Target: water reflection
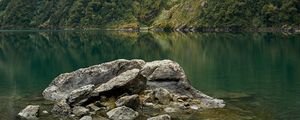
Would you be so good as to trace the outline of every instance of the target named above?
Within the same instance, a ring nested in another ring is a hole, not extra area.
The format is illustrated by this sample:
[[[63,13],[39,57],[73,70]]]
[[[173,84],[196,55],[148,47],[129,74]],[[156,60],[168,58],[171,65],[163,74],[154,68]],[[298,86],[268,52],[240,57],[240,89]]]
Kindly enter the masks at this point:
[[[62,73],[72,71],[79,68],[101,63],[121,58],[128,59],[140,58],[149,61],[160,59],[171,59],[180,63],[184,68],[193,85],[197,88],[213,96],[224,98],[227,102],[229,106],[223,110],[213,110],[213,112],[204,112],[195,114],[194,117],[223,118],[232,119],[233,116],[238,116],[242,119],[283,119],[300,118],[300,115],[297,114],[300,109],[300,89],[296,86],[300,85],[300,64],[300,35],[292,35],[288,36],[277,34],[265,33],[261,34],[255,33],[234,34],[226,33],[190,33],[186,34],[178,33],[134,33],[87,31],[67,31],[37,32],[34,31],[30,32],[0,32],[0,109],[2,118],[13,119],[17,112],[27,104],[32,103],[29,99],[19,103],[17,99],[31,98],[40,95],[42,91],[54,77]]]

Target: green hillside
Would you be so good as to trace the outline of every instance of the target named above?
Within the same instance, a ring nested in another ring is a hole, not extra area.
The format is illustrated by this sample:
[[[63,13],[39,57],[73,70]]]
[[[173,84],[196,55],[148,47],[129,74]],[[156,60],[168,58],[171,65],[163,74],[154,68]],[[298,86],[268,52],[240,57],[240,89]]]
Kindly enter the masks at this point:
[[[101,28],[113,28],[136,29],[142,26],[146,26],[156,28],[174,29],[179,28],[194,27],[192,28],[207,27],[267,27],[300,26],[300,0],[212,0],[0,0],[0,24],[2,29],[21,29],[28,28],[57,29],[69,29],[78,28],[82,29]]]

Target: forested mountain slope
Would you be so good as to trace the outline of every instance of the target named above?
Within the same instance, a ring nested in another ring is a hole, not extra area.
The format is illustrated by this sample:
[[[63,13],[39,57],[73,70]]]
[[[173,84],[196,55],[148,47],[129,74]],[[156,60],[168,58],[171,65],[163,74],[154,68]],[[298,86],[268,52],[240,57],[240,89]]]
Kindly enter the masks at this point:
[[[151,26],[154,28],[166,28],[203,27],[281,27],[285,25],[294,26],[300,26],[300,0],[214,0],[0,0],[0,25],[2,29],[42,28],[47,29],[56,28],[54,29],[83,28],[138,28],[141,26]]]

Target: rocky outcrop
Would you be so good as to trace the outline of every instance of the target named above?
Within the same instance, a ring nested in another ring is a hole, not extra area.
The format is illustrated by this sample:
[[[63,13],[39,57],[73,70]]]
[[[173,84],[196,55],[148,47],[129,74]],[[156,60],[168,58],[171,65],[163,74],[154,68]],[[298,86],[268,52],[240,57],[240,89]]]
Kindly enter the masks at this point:
[[[31,120],[38,119],[37,116],[38,118],[40,106],[38,105],[29,105],[19,113],[18,112],[18,116],[22,119],[24,119]]]
[[[138,116],[139,112],[143,112],[143,106],[150,107],[157,109],[163,110],[168,113],[177,112],[181,110],[194,110],[210,108],[221,108],[225,106],[223,100],[215,99],[206,95],[192,87],[183,70],[178,63],[170,60],[155,61],[151,62],[146,62],[142,60],[121,60],[123,59],[114,61],[77,70],[73,72],[60,75],[44,90],[43,95],[45,99],[56,102],[52,110],[52,113],[63,115],[72,115],[78,118],[85,115],[94,115],[98,113],[106,113],[109,118],[114,120],[125,119],[129,120],[134,119]],[[159,116],[156,118],[168,118],[164,116]]]
[[[144,66],[145,62],[142,60],[118,60],[110,62],[109,62],[98,65],[93,66],[86,68],[80,69],[73,72],[69,73],[62,74],[55,78],[51,84],[44,90],[43,95],[45,99],[58,101],[63,99],[67,99],[72,91],[77,89],[83,86],[89,85],[93,85],[95,86],[100,85],[128,70],[137,69],[141,69],[143,65]]]
[[[107,113],[107,114],[109,118],[109,119],[116,120],[134,120],[139,114],[139,113],[130,108],[123,106],[116,108],[108,112]]]

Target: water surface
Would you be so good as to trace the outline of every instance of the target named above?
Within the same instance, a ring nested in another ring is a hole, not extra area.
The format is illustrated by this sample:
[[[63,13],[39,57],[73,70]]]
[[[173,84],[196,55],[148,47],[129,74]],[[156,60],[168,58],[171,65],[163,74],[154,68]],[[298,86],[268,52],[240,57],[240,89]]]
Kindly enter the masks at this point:
[[[194,86],[198,89],[212,96],[224,99],[228,105],[223,109],[213,109],[194,113],[190,113],[190,119],[246,119],[300,119],[300,35],[287,35],[275,33],[185,33],[134,33],[112,32],[87,31],[2,31],[0,33],[0,118],[9,120],[15,119],[16,114],[28,104],[34,104],[47,105],[41,98],[41,93],[56,76],[62,73],[74,71],[76,69],[117,59],[143,59],[147,61],[166,59],[170,59],[179,63],[183,68]]]

